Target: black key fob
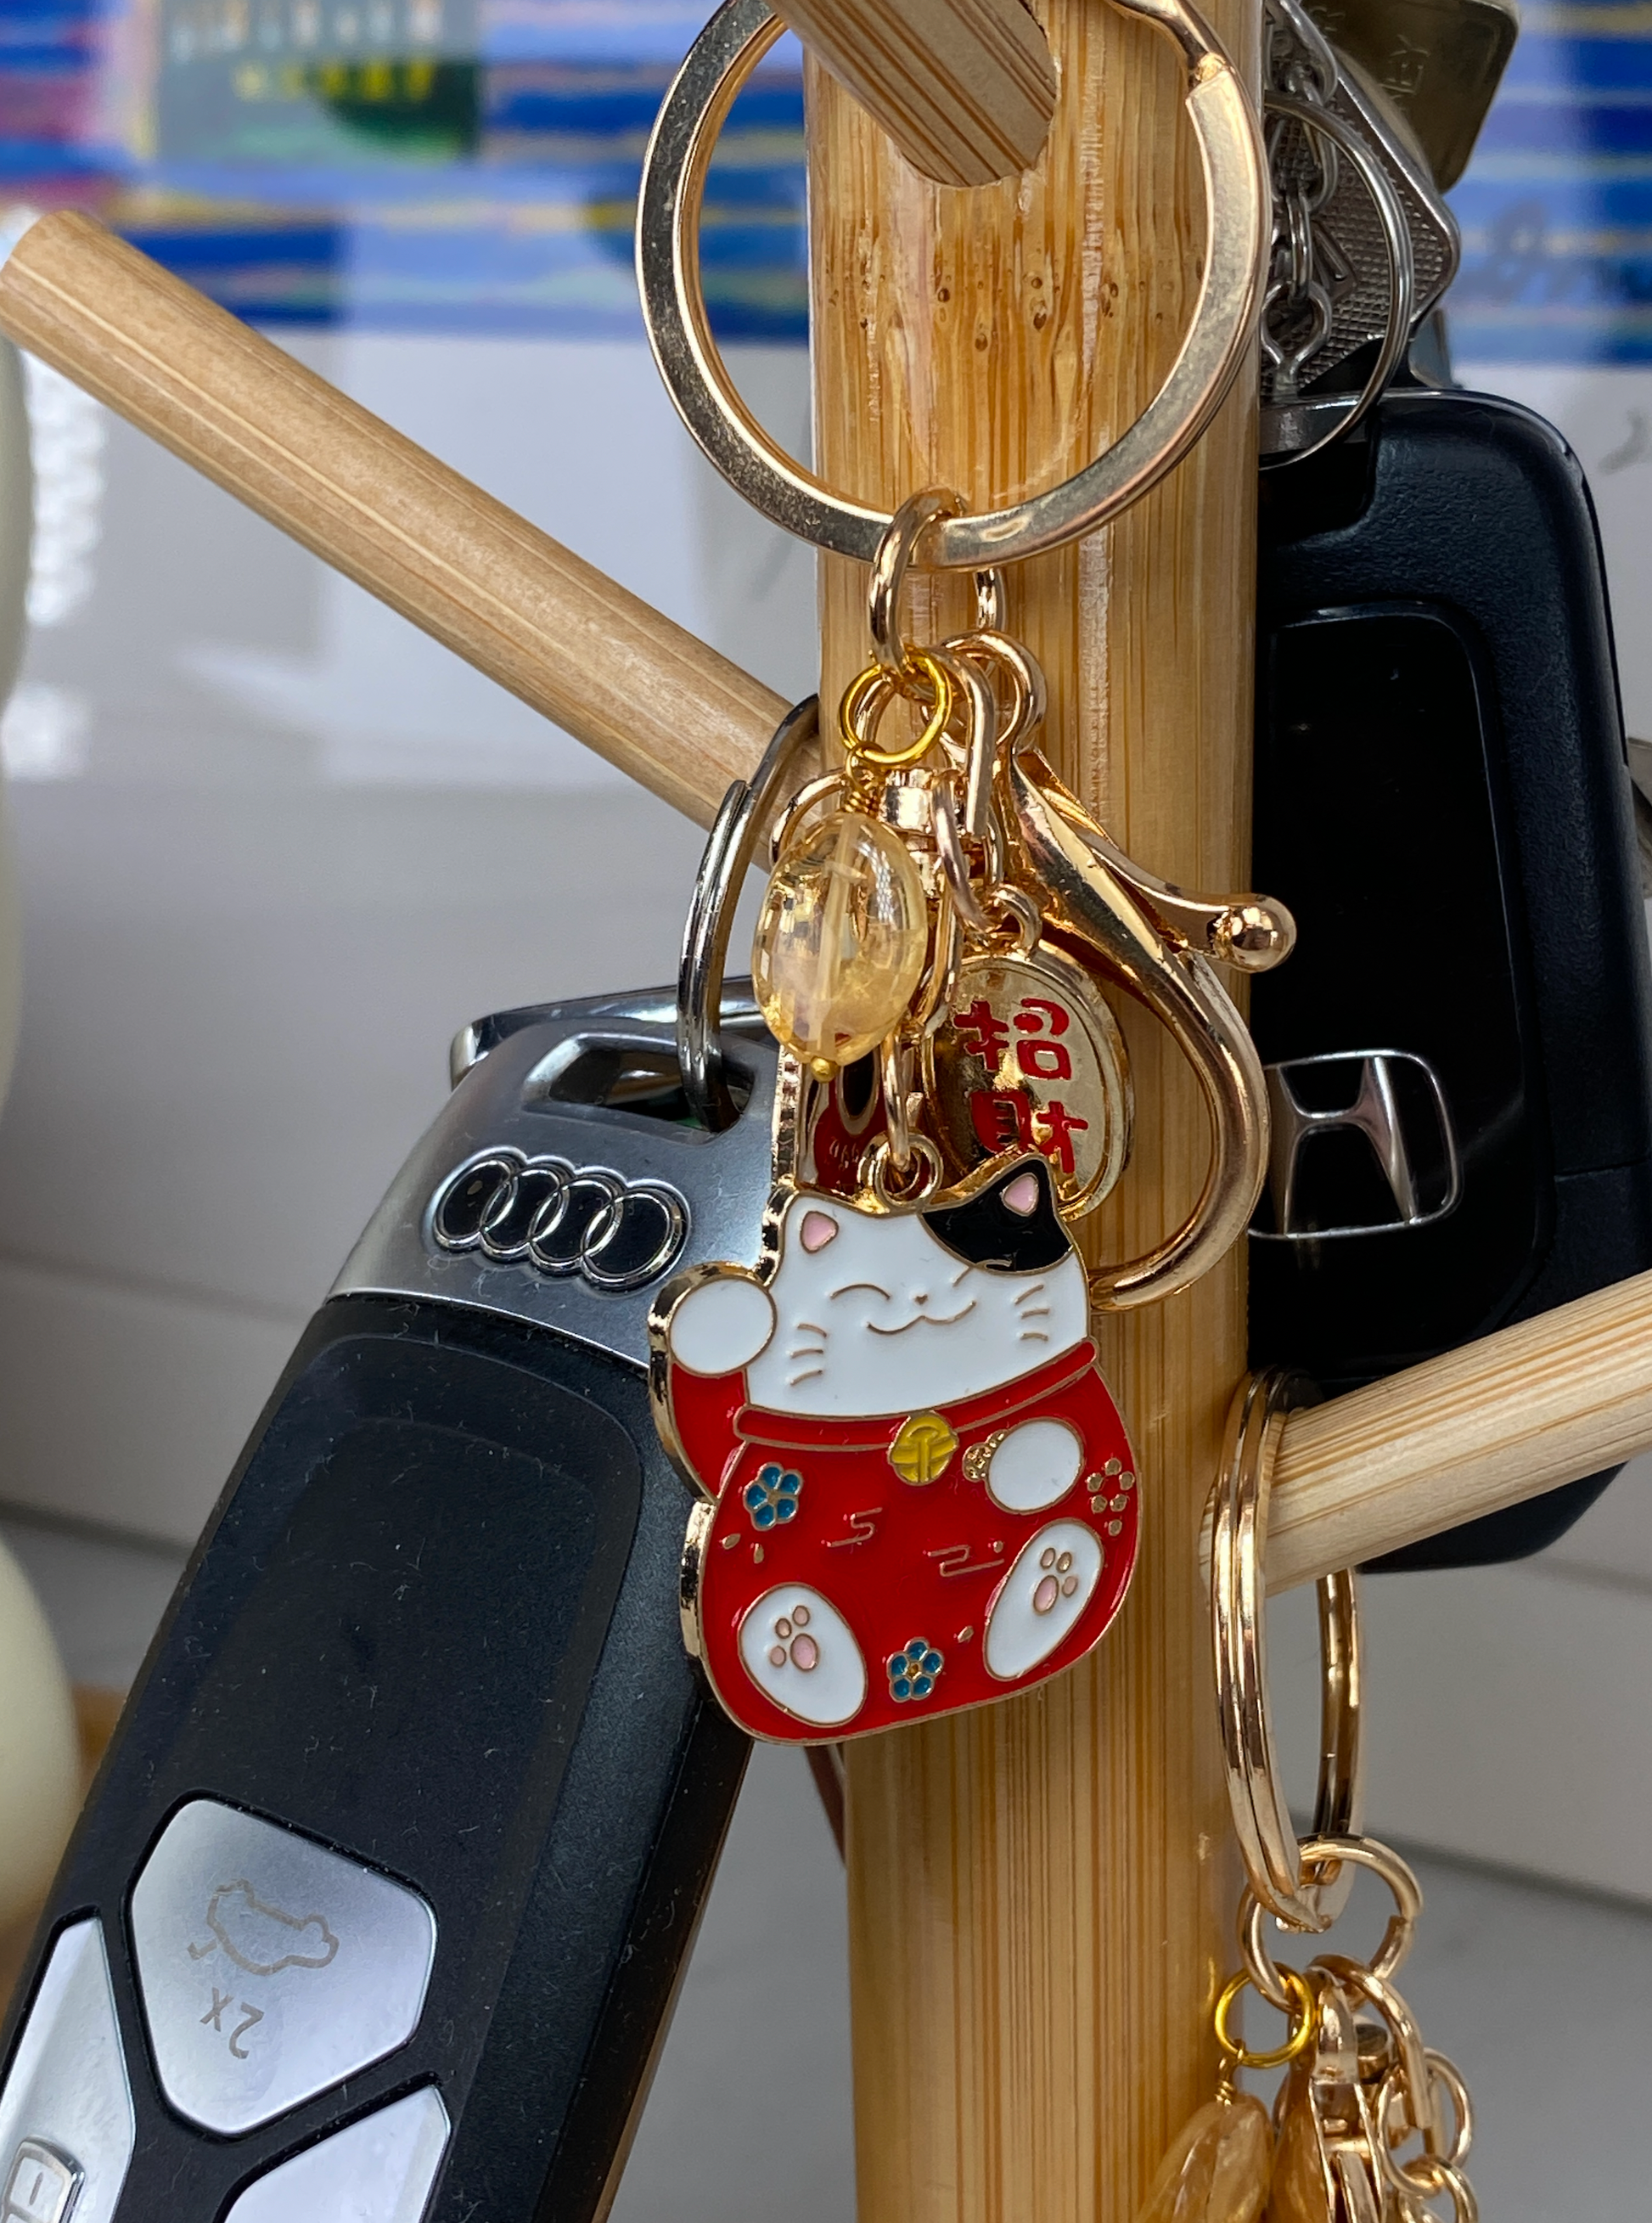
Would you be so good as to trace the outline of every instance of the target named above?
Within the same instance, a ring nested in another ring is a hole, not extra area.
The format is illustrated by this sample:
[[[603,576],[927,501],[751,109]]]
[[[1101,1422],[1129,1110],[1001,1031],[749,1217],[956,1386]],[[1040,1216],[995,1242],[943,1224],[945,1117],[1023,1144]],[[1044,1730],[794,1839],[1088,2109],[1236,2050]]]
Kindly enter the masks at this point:
[[[1270,1185],[1250,1245],[1252,1361],[1298,1363],[1333,1391],[1372,1379],[1652,1266],[1652,1004],[1630,798],[1599,543],[1581,468],[1553,428],[1511,402],[1458,392],[1391,391],[1374,411],[1370,432],[1266,480],[1259,570],[1255,881],[1291,905],[1301,932],[1290,962],[1253,983],[1251,1021],[1268,1074],[1273,1131]],[[1385,1566],[1465,1565],[1520,1556],[1551,1542],[1596,1496],[1610,1475],[1595,1477],[1394,1555]]]
[[[685,1116],[669,993],[506,1013],[461,1037],[464,1077],[402,1173],[294,1355],[182,1582],[66,1859],[12,2023],[0,2096],[0,2212],[35,2223],[315,2223],[584,2220],[600,2213],[624,2149],[750,1749],[684,1654],[676,1594],[690,1496],[658,1448],[647,1394],[647,1310],[667,1275],[755,1241],[769,1187],[776,1050],[760,1026],[725,1036],[741,1117],[713,1136]]]

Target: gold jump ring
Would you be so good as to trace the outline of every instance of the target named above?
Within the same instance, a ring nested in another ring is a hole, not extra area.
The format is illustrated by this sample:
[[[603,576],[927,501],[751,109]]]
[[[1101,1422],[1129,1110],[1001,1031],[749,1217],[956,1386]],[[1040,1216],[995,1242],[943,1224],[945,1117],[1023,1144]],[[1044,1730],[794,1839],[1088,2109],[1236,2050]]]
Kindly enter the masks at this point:
[[[1248,1970],[1241,1970],[1228,1981],[1218,1999],[1213,2018],[1217,2041],[1237,2069],[1265,2069],[1286,2064],[1304,2052],[1312,2040],[1317,2013],[1314,1991],[1305,1977],[1292,1968],[1280,1971],[1288,1999],[1287,2010],[1295,2019],[1283,2046],[1263,2052],[1251,2052],[1230,2033],[1229,2023],[1233,2006],[1253,1979]]]
[[[851,683],[843,698],[839,714],[840,738],[851,758],[880,769],[901,769],[917,763],[941,736],[956,708],[956,688],[951,673],[942,662],[925,650],[910,651],[910,669],[922,675],[933,690],[933,700],[920,734],[895,748],[881,748],[870,739],[880,717],[900,689],[896,680],[876,664],[866,667]]]

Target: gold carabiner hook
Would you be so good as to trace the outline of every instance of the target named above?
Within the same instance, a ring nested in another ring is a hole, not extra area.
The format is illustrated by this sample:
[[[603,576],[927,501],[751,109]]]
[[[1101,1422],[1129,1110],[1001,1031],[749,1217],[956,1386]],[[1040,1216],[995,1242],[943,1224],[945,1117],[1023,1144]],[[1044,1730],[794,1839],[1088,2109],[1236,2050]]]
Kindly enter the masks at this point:
[[[1017,833],[1033,878],[1045,888],[1054,924],[1097,952],[1110,973],[1165,1024],[1200,1080],[1214,1131],[1210,1166],[1199,1198],[1183,1225],[1145,1256],[1092,1274],[1092,1298],[1102,1307],[1119,1311],[1166,1298],[1197,1281],[1244,1235],[1266,1175],[1269,1128],[1265,1074],[1247,1029],[1203,951],[1254,971],[1280,960],[1294,941],[1294,924],[1285,907],[1250,896],[1227,902],[1188,896],[1146,873],[1122,855],[1034,750],[1012,752],[1004,770]]]

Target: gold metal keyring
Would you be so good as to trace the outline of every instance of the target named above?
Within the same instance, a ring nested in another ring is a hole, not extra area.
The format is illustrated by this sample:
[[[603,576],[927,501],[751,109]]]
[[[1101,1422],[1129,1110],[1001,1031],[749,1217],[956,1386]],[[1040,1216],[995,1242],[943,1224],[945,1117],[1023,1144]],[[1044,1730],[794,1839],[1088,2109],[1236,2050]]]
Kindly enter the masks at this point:
[[[1296,1834],[1276,1760],[1266,1669],[1264,1556],[1271,1470],[1287,1411],[1316,1400],[1311,1382],[1282,1368],[1254,1375],[1241,1387],[1230,1408],[1210,1515],[1211,1622],[1220,1731],[1231,1811],[1253,1899],[1289,1928],[1315,1934],[1328,1929],[1346,1904],[1354,1878],[1351,1864],[1310,1859]],[[1310,1842],[1359,1838],[1362,1816],[1360,1640],[1356,1578],[1345,1571],[1323,1578],[1318,1586],[1322,1658],[1321,1766]],[[1283,2006],[1270,1960],[1251,1963],[1257,1986],[1276,2007]]]
[[[1134,503],[1189,452],[1225,396],[1253,333],[1270,234],[1271,199],[1266,156],[1255,110],[1234,66],[1189,0],[1115,0],[1127,12],[1147,18],[1178,44],[1185,64],[1184,104],[1198,142],[1208,214],[1204,268],[1190,324],[1164,386],[1140,418],[1102,454],[1061,484],[996,512],[937,519],[925,536],[923,560],[940,569],[984,570],[1052,549],[1093,530]],[[663,104],[644,162],[638,224],[637,269],[649,340],[665,384],[683,420],[709,459],[744,498],[783,528],[830,551],[872,564],[891,517],[837,493],[783,451],[763,429],[737,392],[711,332],[699,267],[699,229],[707,173],[716,138],[736,94],[784,28],[763,0],[726,0],[697,39]]]
[[[1216,2040],[1236,2069],[1266,2069],[1289,2063],[1304,2052],[1311,2043],[1317,2018],[1317,2006],[1313,1990],[1305,1977],[1292,1968],[1280,1971],[1289,2001],[1286,2010],[1293,2016],[1293,2025],[1282,2047],[1253,2053],[1231,2034],[1229,2025],[1233,2006],[1253,1978],[1243,1969],[1228,1981],[1217,2001],[1213,2018]]]

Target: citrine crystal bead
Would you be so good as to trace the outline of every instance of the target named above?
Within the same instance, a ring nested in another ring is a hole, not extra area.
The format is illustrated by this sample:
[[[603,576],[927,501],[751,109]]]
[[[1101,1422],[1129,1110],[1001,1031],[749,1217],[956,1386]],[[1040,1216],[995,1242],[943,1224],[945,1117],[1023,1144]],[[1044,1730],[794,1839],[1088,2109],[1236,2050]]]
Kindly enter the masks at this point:
[[[1272,2160],[1272,2134],[1266,2110],[1253,2096],[1236,2093],[1209,2101],[1190,2119],[1163,2160],[1135,2223],[1255,2223],[1268,2197]]]
[[[927,905],[918,868],[897,836],[858,811],[839,810],[808,828],[783,849],[770,879],[754,937],[752,967],[756,993],[765,1020],[776,1038],[818,1068],[850,1063],[879,1044],[901,1019],[921,979],[928,939]]]

